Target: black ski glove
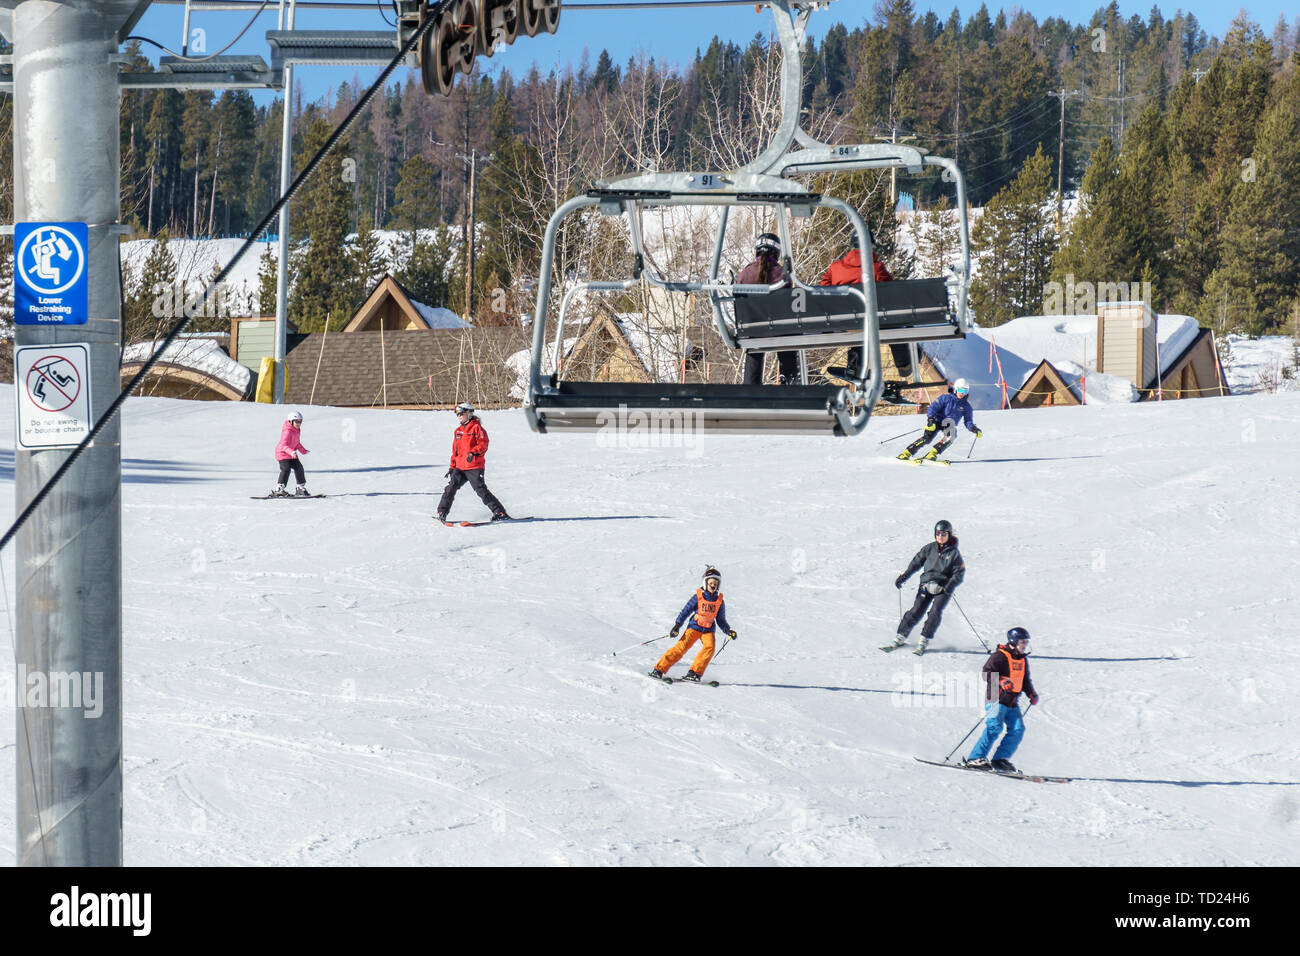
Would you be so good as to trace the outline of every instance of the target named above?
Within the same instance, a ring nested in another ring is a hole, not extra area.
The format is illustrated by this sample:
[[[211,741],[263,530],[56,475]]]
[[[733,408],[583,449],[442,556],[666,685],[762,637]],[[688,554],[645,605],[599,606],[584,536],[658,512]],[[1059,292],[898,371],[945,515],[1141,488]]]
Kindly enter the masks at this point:
[[[895,583],[896,588],[901,590],[906,580],[907,576],[904,574],[897,577]]]
[[[734,630],[730,630],[726,633],[728,633],[729,638],[733,640],[737,638],[737,632]]]
[[[467,463],[472,463],[476,457],[476,453],[471,452],[466,456]]]
[[[670,637],[677,637],[679,633],[681,628],[681,624],[675,624],[672,628],[670,632]]]
[[[448,479],[450,479],[452,474],[452,469],[449,468],[445,474],[444,477]]]
[[[937,429],[937,422],[933,421],[927,421],[924,431],[928,433],[934,433]]]

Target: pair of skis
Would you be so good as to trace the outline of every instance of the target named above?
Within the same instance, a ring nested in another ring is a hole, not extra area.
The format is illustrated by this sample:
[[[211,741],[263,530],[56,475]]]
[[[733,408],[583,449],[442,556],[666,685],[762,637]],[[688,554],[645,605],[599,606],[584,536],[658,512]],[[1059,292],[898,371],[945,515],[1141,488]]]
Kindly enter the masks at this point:
[[[915,457],[907,459],[894,459],[904,464],[917,465],[932,465],[951,466],[951,460],[940,458],[932,459],[924,457]]]
[[[906,644],[899,644],[891,643],[891,644],[880,647],[880,650],[886,653],[894,651],[906,646]],[[922,656],[925,652],[924,646],[918,646],[913,653],[917,656]]]
[[[989,767],[974,767],[963,764],[956,764],[945,761],[936,761],[915,757],[917,761],[929,765],[973,772],[1038,783],[1069,783],[1073,778],[1065,777],[1027,774],[1019,771],[1012,772],[999,770]]]
[[[457,521],[442,520],[441,523],[448,527],[479,527],[492,524],[515,523],[530,521],[532,517],[513,517],[504,519],[476,521]]]
[[[716,688],[720,686],[720,682],[715,680],[691,680],[684,678],[672,678],[667,676],[656,678],[651,675],[651,680],[656,680],[666,684],[672,684],[676,683],[705,685]]]
[[[303,495],[297,495],[290,494],[286,495],[276,495],[250,496],[250,500],[306,500],[326,498],[327,496],[323,494]]]

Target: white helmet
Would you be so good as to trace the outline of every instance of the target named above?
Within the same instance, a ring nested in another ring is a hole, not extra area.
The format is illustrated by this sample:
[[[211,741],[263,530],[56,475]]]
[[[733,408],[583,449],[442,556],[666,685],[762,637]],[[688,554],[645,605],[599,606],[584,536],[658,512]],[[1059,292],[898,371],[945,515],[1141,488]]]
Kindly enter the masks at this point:
[[[294,410],[287,415],[286,421],[301,422],[303,418],[301,411]]]
[[[970,386],[966,379],[962,378],[958,378],[954,383],[954,393],[959,397],[963,397],[969,394],[970,390]]]
[[[455,408],[455,413],[458,415],[463,412],[467,412],[472,414],[475,410],[471,402],[466,401],[458,404]]]

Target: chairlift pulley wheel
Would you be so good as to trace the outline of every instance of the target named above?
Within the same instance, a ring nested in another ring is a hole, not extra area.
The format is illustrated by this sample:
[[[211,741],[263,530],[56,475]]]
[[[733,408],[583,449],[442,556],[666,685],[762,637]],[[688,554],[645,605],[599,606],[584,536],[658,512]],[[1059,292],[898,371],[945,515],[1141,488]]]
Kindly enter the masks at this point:
[[[457,38],[455,65],[461,73],[468,75],[472,72],[479,40],[479,9],[475,0],[460,0],[455,9],[453,20]]]
[[[434,27],[426,32],[422,38],[419,57],[423,85],[427,93],[446,96],[452,92],[459,59],[457,50],[458,32],[452,18],[445,15]]]
[[[554,34],[557,32],[560,13],[560,0],[538,0],[544,4],[542,11],[542,25],[547,33]]]
[[[494,49],[494,38],[497,45],[510,45],[517,39],[520,27],[520,8],[528,0],[479,0],[479,43],[483,54],[491,56]],[[499,34],[493,36],[499,28]],[[500,24],[498,29],[496,22]]]
[[[541,5],[546,0],[518,0],[520,16],[519,20],[521,29],[527,37],[535,37],[543,28],[543,17]]]

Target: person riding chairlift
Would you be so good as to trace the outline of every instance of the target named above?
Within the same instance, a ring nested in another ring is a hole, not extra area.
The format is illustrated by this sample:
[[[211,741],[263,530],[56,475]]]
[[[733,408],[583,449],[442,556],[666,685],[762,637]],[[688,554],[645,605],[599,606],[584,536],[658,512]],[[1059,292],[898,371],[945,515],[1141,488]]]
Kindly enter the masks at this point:
[[[851,248],[843,257],[831,263],[819,281],[821,286],[860,285],[862,281],[861,254],[856,231],[851,234]],[[853,347],[848,350],[846,367],[826,369],[837,377],[852,378],[857,377],[861,359],[861,347]],[[905,378],[911,375],[910,351],[906,344],[893,344],[891,350],[899,376]],[[874,234],[868,226],[868,234],[872,247],[874,282],[892,281],[893,276],[877,254]]]
[[[771,285],[784,279],[784,271],[779,261],[781,250],[780,238],[770,231],[759,236],[755,244],[755,259],[745,266],[735,280],[737,285]],[[800,380],[798,357],[797,351],[783,351],[777,353],[779,384],[798,384]],[[742,383],[747,384],[762,385],[765,352],[748,351],[745,356]],[[792,283],[786,278],[783,285],[788,289]]]

